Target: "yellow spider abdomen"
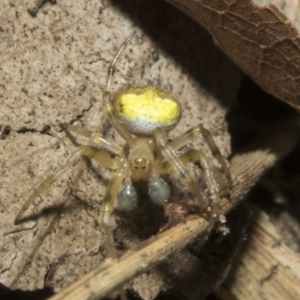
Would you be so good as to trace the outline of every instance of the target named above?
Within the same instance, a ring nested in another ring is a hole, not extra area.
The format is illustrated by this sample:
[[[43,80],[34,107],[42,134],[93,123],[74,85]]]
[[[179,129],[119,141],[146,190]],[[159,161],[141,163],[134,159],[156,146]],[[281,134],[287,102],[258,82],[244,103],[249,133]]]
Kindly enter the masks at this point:
[[[152,87],[145,87],[141,88],[135,88],[127,90],[119,95],[115,101],[114,106],[114,113],[122,124],[124,124],[129,131],[134,134],[151,135],[156,128],[172,129],[177,124],[180,119],[181,113],[181,107],[177,100],[170,95],[162,91]]]

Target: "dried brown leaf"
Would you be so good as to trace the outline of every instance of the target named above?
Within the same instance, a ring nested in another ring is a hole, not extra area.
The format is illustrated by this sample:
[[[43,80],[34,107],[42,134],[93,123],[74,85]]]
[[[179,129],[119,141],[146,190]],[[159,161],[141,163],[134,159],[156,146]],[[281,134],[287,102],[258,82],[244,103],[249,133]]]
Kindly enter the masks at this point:
[[[286,5],[287,17],[274,5],[267,1],[268,5],[261,7],[257,5],[251,0],[167,0],[171,3],[187,14],[197,22],[206,28],[213,37],[215,42],[240,68],[263,88],[268,92],[285,101],[299,110],[300,106],[300,40],[298,31],[292,24],[288,17],[292,18],[296,26],[299,22],[297,17],[299,9],[297,3]],[[291,12],[290,6],[294,9]]]

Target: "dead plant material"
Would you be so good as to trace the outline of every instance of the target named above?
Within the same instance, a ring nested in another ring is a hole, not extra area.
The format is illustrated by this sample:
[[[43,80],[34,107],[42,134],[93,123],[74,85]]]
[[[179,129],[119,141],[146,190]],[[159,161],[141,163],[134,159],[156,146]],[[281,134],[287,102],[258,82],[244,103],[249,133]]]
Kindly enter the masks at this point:
[[[298,299],[300,296],[299,282],[300,278],[300,263],[299,254],[294,252],[281,242],[281,238],[265,213],[251,205],[248,208],[254,212],[253,217],[254,222],[250,228],[247,241],[242,248],[239,255],[220,292],[220,296],[225,299],[241,299],[246,300],[255,299],[259,300],[268,299],[279,300],[283,299],[288,300]]]
[[[298,79],[300,75],[300,41],[298,32],[291,22],[273,3],[263,7],[260,7],[251,0],[225,1],[226,0],[167,0],[172,4],[184,12],[197,22],[208,30],[213,37],[215,42],[240,68],[263,88],[268,92],[298,109],[300,109],[300,91]]]

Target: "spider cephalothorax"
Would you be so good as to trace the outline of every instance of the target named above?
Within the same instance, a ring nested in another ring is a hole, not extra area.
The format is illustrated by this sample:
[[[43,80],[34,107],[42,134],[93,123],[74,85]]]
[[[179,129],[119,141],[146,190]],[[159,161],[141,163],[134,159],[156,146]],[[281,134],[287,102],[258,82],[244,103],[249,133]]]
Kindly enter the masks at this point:
[[[148,138],[141,138],[137,139],[134,139],[131,144],[131,146],[129,150],[128,158],[132,172],[132,177],[133,181],[137,181],[141,179],[147,180],[150,179],[146,177],[144,178],[143,174],[149,171],[150,170],[154,160],[153,145],[153,140]],[[139,175],[135,176],[134,172],[138,172],[142,175],[140,176]]]
[[[132,182],[143,180],[148,182],[149,195],[153,202],[160,205],[167,201],[170,195],[170,190],[168,185],[161,175],[165,174],[176,173],[189,185],[190,189],[195,195],[201,208],[204,209],[207,205],[203,200],[200,192],[193,178],[186,167],[188,163],[200,162],[207,185],[210,198],[209,210],[210,216],[208,230],[212,228],[215,222],[219,219],[220,191],[225,181],[220,179],[221,170],[212,163],[200,149],[192,149],[178,156],[177,151],[198,136],[202,134],[212,152],[220,165],[229,187],[231,184],[230,173],[225,162],[208,131],[201,125],[196,126],[172,141],[169,141],[167,134],[179,122],[181,115],[181,108],[179,102],[169,94],[154,87],[143,87],[133,88],[123,91],[113,102],[109,90],[116,68],[116,62],[122,51],[134,35],[132,33],[122,45],[111,62],[108,71],[107,81],[103,97],[104,105],[104,110],[111,124],[125,141],[123,147],[104,139],[101,135],[87,130],[79,126],[64,124],[65,129],[87,137],[100,147],[81,145],[72,152],[66,162],[40,184],[22,208],[16,218],[17,223],[21,218],[23,214],[28,207],[43,191],[47,190],[61,173],[81,156],[86,156],[95,160],[104,166],[115,171],[108,185],[106,193],[101,204],[99,220],[107,238],[108,252],[114,255],[113,239],[110,228],[110,219],[117,197],[119,207],[125,210],[131,210],[137,205],[137,193]]]

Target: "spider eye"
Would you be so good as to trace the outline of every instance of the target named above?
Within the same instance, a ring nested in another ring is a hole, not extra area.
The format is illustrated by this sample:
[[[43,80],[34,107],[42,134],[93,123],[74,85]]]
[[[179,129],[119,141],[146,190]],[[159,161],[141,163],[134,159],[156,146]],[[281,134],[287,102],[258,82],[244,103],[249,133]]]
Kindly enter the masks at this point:
[[[136,158],[134,161],[135,168],[145,168],[146,166],[147,161],[146,160],[145,158]]]

